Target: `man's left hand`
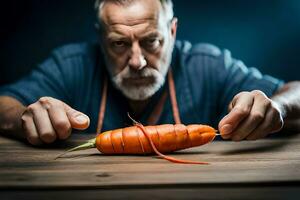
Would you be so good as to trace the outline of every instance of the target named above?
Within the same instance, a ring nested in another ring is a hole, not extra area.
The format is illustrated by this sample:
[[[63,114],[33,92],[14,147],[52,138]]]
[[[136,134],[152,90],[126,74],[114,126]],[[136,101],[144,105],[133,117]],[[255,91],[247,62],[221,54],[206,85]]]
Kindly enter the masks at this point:
[[[280,131],[282,128],[284,123],[283,121],[282,112],[278,104],[269,98],[262,92],[258,90],[255,90],[250,92],[242,92],[236,95],[231,102],[229,106],[229,113],[220,121],[219,126],[219,130],[223,139],[231,139],[235,141],[240,141],[245,139],[250,140],[254,140],[266,137],[268,134]]]

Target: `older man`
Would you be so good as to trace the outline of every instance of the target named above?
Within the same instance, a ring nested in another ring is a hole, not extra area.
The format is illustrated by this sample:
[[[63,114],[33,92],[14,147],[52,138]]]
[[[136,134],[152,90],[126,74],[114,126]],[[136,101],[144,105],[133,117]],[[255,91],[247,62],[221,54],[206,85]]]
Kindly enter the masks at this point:
[[[299,118],[300,104],[300,88],[298,82],[285,84],[281,81],[269,76],[262,76],[256,69],[249,69],[241,62],[232,58],[228,50],[220,51],[217,47],[206,44],[191,45],[187,42],[176,41],[177,19],[173,17],[172,0],[103,0],[96,2],[96,9],[99,22],[98,26],[100,40],[98,45],[76,44],[65,46],[54,51],[51,56],[27,77],[13,84],[2,88],[0,100],[0,129],[2,133],[26,139],[33,145],[53,142],[57,139],[65,139],[70,136],[72,129],[85,129],[89,132],[118,128],[131,124],[127,117],[127,111],[137,120],[145,124],[182,123],[200,123],[212,125],[219,128],[223,138],[238,141],[245,139],[256,139],[265,137],[270,133],[277,132],[283,128],[296,131],[300,130]]]

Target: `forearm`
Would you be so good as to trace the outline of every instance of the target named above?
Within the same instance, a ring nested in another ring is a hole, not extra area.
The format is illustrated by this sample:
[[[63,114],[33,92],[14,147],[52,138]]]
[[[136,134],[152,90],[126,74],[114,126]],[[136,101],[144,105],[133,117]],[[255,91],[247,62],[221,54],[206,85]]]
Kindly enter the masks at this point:
[[[26,137],[22,131],[22,126],[21,117],[23,112],[25,111],[26,107],[21,104],[20,102],[15,99],[11,97],[5,96],[0,96],[0,132],[3,136],[4,135],[11,137],[24,138]]]
[[[284,121],[284,125],[283,130],[295,131],[299,132],[300,130],[300,82],[298,81],[294,81],[296,82],[291,82],[284,85],[271,99],[278,104],[283,116]]]

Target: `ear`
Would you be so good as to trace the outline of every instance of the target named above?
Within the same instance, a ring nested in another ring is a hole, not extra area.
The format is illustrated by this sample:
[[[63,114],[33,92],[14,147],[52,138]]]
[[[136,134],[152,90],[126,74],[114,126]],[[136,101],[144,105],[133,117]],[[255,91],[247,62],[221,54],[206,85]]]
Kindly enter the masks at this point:
[[[171,34],[174,39],[176,38],[177,28],[178,19],[175,17],[174,17],[171,22]]]

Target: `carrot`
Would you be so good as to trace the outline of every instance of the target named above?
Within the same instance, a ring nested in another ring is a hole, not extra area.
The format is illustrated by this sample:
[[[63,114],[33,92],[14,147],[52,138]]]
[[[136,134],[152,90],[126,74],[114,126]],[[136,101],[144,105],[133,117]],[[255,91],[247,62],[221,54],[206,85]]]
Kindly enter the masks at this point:
[[[205,162],[200,162],[181,160],[161,154],[164,153],[168,153],[192,147],[203,145],[212,141],[216,135],[216,130],[210,126],[197,124],[192,125],[174,124],[168,124],[153,126],[144,126],[138,122],[133,126],[104,132],[100,134],[95,138],[90,140],[86,143],[69,150],[66,153],[68,152],[96,147],[100,152],[107,154],[150,154],[155,153],[161,157],[172,162],[190,164],[209,164]]]

